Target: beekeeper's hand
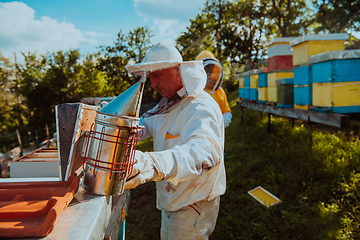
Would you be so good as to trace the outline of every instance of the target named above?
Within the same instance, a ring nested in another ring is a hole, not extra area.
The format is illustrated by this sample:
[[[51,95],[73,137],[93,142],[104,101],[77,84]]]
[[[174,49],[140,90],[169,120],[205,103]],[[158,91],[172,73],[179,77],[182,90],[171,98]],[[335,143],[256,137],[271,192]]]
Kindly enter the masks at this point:
[[[132,170],[132,171],[126,182],[125,186],[125,190],[130,189],[132,189],[144,183],[151,181],[159,181],[163,179],[164,178],[164,174],[160,172],[155,161],[148,153],[144,153],[140,151],[136,150],[135,155],[134,164]]]
[[[228,127],[231,122],[232,116],[233,115],[229,112],[227,112],[223,114],[224,124],[225,128]]]

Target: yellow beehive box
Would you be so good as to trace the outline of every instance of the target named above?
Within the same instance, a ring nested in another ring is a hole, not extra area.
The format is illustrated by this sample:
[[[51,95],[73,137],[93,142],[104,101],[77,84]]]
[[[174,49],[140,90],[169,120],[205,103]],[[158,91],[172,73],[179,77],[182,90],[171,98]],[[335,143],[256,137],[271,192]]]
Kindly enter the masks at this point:
[[[268,101],[268,88],[266,87],[259,87],[258,90],[258,100],[261,101]]]
[[[244,88],[244,77],[240,77],[239,80],[239,88]]]
[[[330,108],[339,107],[356,107],[360,106],[360,82],[332,82],[328,83],[313,83],[313,106],[322,107],[332,107]]]
[[[277,103],[277,87],[268,87],[268,101],[270,102]]]
[[[291,78],[293,78],[293,71],[286,71],[282,72],[278,71],[276,72],[272,72],[268,73],[268,87],[277,87],[276,83],[276,79]]]
[[[255,75],[250,75],[250,88],[258,88],[258,76],[257,74]]]
[[[345,49],[345,41],[349,40],[349,35],[345,33],[338,33],[334,34],[328,34],[324,35],[318,34],[301,36],[289,42],[292,47],[293,51],[293,65],[296,66],[303,64],[307,64],[309,57],[318,54],[330,51],[340,51]]]

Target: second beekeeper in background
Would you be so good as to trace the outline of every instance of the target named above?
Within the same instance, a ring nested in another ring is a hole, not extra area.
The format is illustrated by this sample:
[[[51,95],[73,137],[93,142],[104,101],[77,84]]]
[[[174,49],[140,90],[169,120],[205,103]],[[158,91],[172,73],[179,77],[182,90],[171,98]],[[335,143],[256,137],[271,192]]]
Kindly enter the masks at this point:
[[[152,87],[158,91],[163,97],[155,107],[144,114],[140,120],[140,125],[145,127],[142,139],[153,136],[154,152],[146,152],[136,151],[134,164],[132,173],[126,182],[125,189],[130,189],[149,181],[156,181],[157,197],[157,208],[162,211],[161,232],[161,239],[207,239],[215,228],[220,202],[220,195],[224,194],[226,187],[226,179],[223,155],[224,147],[224,126],[222,114],[215,100],[203,90],[206,83],[206,75],[202,61],[183,61],[181,55],[175,47],[165,44],[156,44],[149,50],[141,63],[126,66],[127,70],[136,75],[147,75],[150,79]]]
[[[231,122],[232,116],[230,107],[225,92],[221,86],[223,79],[223,68],[219,61],[218,61],[210,51],[204,50],[197,56],[196,60],[199,60],[203,61],[204,68],[206,72],[207,76],[207,82],[204,90],[211,95],[218,104],[220,108],[223,115],[224,123],[225,127],[229,126]]]

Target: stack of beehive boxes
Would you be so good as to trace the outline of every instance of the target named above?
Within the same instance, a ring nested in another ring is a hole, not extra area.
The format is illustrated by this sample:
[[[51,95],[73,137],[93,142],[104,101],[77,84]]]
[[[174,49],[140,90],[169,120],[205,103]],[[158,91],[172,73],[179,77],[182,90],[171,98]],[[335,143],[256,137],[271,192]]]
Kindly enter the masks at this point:
[[[237,76],[239,80],[239,98],[243,100],[248,100],[257,101],[258,99],[258,71],[256,68],[255,70],[251,70],[238,74]]]
[[[290,42],[295,37],[277,37],[279,38],[274,38],[269,41],[268,46],[268,58],[267,62],[268,68],[267,81],[268,81],[267,85],[267,89],[268,93],[267,94],[269,103],[278,103],[278,87],[276,83],[277,79],[289,78],[293,78],[293,57]]]
[[[317,101],[320,100],[317,93],[314,94],[314,88],[318,88],[318,79],[314,78],[314,75],[320,74],[325,70],[316,69],[316,73],[308,59],[315,55],[331,51],[339,51],[345,49],[345,41],[349,38],[348,34],[330,34],[322,35],[318,34],[316,35],[307,35],[293,39],[290,42],[293,54],[294,76],[294,108],[306,110],[312,108],[313,104],[318,105]],[[320,92],[317,89],[315,92]]]
[[[268,77],[267,79],[268,72],[268,68],[260,68],[258,72],[258,103],[266,103],[268,100]]]
[[[359,72],[360,66],[360,50],[345,50],[343,51],[332,51],[316,55],[309,57],[309,62],[312,66],[313,92],[313,105],[312,109],[316,111],[322,111],[346,114],[349,113],[360,113],[360,76]]]
[[[250,95],[250,92],[248,90],[249,86],[247,87],[245,87],[245,78],[249,76],[248,75],[247,72],[242,72],[244,73],[237,74],[237,76],[239,80],[239,98],[242,100],[249,99]],[[250,84],[249,83],[249,81],[246,81],[246,85]]]

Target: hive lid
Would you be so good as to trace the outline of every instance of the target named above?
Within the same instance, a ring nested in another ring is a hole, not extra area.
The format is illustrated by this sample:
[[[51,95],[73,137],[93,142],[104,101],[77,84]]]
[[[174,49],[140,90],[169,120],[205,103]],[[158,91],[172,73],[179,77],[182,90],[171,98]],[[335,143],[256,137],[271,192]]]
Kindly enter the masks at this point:
[[[264,73],[268,72],[268,68],[261,68],[259,69],[253,69],[245,72],[239,73],[237,75],[238,78],[248,77],[249,76],[258,74],[263,73]]]
[[[0,238],[13,238],[44,237],[50,233],[54,228],[62,212],[72,200],[78,189],[80,179],[75,173],[69,177],[68,181],[24,182],[0,183]]]
[[[289,44],[290,42],[291,41],[299,37],[275,37],[277,38],[273,38],[269,40],[266,44],[267,47],[269,47],[274,44],[280,43],[281,44]]]
[[[311,64],[326,61],[332,60],[349,59],[360,59],[360,50],[358,49],[356,50],[351,50],[335,51],[331,51],[318,54],[310,56],[308,62],[308,64]]]
[[[349,38],[349,34],[343,33],[335,33],[333,34],[322,34],[306,35],[299,37],[296,38],[290,41],[290,45],[293,46],[297,45],[303,42],[310,41],[316,41],[335,40],[348,40]]]

